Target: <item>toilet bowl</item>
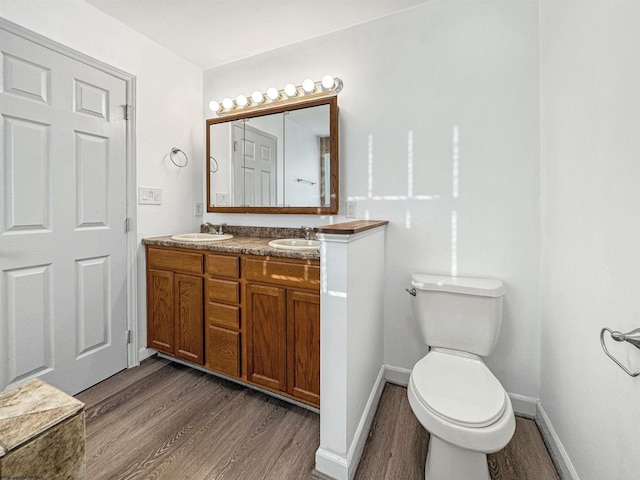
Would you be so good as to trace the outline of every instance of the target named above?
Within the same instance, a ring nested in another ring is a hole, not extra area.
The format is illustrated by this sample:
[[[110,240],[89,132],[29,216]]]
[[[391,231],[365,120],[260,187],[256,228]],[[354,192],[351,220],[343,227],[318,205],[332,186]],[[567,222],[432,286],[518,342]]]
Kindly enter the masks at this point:
[[[515,431],[515,419],[510,399],[496,378],[477,355],[436,348],[419,361],[412,371],[408,387],[408,397],[410,405],[417,419],[431,435],[425,471],[426,480],[489,480],[486,454],[498,451],[505,447]]]
[[[412,370],[407,391],[410,405],[417,419],[430,434],[425,473],[426,480],[490,480],[486,455],[505,448],[515,432],[515,418],[509,395],[481,358],[491,353],[496,345],[501,325],[503,286],[500,281],[471,278],[449,277],[413,274],[412,279],[415,312],[423,339],[431,348],[428,354],[417,362]]]

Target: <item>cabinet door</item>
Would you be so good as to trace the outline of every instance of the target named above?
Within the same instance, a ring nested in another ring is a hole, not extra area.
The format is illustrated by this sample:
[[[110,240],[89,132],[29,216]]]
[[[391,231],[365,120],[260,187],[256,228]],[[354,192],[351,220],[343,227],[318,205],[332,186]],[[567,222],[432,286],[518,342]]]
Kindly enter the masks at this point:
[[[320,298],[318,294],[287,290],[287,331],[288,393],[302,400],[319,406],[320,402]]]
[[[250,331],[248,346],[248,379],[252,382],[276,390],[287,391],[286,376],[287,363],[286,352],[286,342],[285,289],[277,287],[247,284],[247,318]]]
[[[175,356],[200,365],[204,364],[203,352],[204,346],[203,330],[204,326],[203,319],[203,278],[187,275],[175,274],[175,309],[176,313],[175,322]]]
[[[169,354],[174,354],[175,344],[175,320],[174,273],[160,270],[149,269],[147,279],[148,310],[147,321],[147,346]]]

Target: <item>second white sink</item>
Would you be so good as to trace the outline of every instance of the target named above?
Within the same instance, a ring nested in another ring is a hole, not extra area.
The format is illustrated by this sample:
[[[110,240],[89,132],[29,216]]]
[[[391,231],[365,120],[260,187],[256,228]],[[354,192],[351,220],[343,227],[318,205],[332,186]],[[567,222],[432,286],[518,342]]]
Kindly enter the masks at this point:
[[[234,237],[230,234],[220,234],[198,233],[189,233],[187,234],[180,234],[171,236],[172,240],[183,242],[206,242],[226,240]]]
[[[293,238],[295,239],[278,239],[270,241],[268,244],[270,246],[277,249],[296,250],[318,250],[320,246],[320,240],[312,240]]]

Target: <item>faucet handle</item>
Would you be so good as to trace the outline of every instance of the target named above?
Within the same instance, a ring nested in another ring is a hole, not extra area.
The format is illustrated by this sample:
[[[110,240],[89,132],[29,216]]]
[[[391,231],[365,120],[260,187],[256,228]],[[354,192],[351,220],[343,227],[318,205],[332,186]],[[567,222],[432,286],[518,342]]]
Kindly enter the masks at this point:
[[[305,239],[310,240],[314,235],[314,228],[309,226],[304,226],[304,225],[300,228],[304,231],[305,235]]]
[[[223,235],[224,233],[224,228],[228,226],[227,225],[226,223],[221,223],[218,228],[218,235]]]

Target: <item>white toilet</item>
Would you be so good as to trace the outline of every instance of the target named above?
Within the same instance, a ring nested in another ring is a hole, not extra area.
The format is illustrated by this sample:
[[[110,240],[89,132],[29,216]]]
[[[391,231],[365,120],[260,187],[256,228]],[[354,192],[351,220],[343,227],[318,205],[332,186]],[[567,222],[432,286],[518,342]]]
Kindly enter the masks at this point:
[[[414,414],[430,435],[425,471],[425,480],[490,480],[486,454],[495,452],[505,447],[515,432],[515,419],[510,399],[502,386],[480,357],[489,355],[495,349],[501,326],[504,289],[502,282],[497,280],[412,274],[413,309],[425,343],[430,347],[429,353],[416,363],[412,371],[408,387],[408,399]]]

